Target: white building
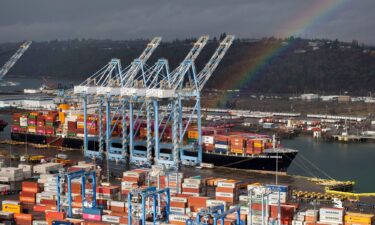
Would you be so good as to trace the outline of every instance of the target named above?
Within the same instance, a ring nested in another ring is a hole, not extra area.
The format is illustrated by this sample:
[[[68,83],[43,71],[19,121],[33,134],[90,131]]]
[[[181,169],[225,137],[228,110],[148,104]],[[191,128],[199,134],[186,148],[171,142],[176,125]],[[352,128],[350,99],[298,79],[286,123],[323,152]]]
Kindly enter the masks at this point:
[[[32,110],[45,109],[47,110],[56,109],[56,106],[54,102],[52,97],[48,97],[44,96],[28,98],[27,96],[21,95],[17,95],[13,96],[8,96],[1,98],[0,99],[0,108],[15,107],[13,108],[27,109]]]
[[[319,95],[317,94],[310,93],[308,94],[302,94],[301,97],[302,100],[317,100],[319,99]]]

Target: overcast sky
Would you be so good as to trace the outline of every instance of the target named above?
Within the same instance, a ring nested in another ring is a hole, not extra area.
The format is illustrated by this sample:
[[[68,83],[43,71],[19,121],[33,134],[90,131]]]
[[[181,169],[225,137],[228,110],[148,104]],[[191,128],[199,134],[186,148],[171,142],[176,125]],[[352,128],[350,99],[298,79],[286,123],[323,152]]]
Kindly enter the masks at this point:
[[[305,37],[338,39],[348,41],[356,39],[360,42],[371,44],[375,44],[375,0],[344,0],[324,14],[316,13],[303,19],[313,9],[330,1],[340,2],[342,0],[136,0],[130,1],[123,0],[0,0],[0,42],[10,42],[24,40],[31,40],[38,41],[56,39],[91,38],[104,39],[104,38],[119,39],[148,38],[161,35],[165,41],[177,38],[194,37],[204,34],[216,36],[223,32],[232,33],[241,38],[257,38],[288,33],[301,21],[308,21],[309,26],[301,26],[308,29],[301,31],[300,36]]]

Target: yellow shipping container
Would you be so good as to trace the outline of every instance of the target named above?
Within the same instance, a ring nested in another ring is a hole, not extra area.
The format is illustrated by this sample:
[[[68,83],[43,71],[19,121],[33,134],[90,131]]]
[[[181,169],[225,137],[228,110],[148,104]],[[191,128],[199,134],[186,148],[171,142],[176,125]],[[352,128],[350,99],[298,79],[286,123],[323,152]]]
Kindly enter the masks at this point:
[[[67,104],[60,104],[58,107],[58,109],[65,110],[67,110],[71,107]]]
[[[254,147],[260,148],[263,147],[263,143],[260,143],[254,142]]]
[[[21,213],[21,207],[20,205],[8,204],[3,204],[2,207],[2,211],[6,212],[17,213]]]
[[[344,218],[345,223],[354,223],[367,224],[371,224],[374,220],[374,215],[372,214],[367,214],[357,213],[347,212]]]
[[[243,153],[243,149],[241,148],[231,148],[231,152],[233,153],[242,154]]]
[[[198,139],[198,131],[188,131],[188,138],[191,139]]]

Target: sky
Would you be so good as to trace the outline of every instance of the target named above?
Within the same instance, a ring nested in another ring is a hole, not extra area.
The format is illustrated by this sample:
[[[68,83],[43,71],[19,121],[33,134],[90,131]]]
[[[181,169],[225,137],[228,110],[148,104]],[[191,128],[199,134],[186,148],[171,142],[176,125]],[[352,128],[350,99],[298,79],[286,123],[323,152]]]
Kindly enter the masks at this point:
[[[164,40],[171,40],[177,38],[195,37],[206,34],[217,37],[224,32],[233,34],[241,38],[281,37],[291,34],[305,38],[320,38],[337,39],[345,41],[357,40],[361,43],[375,44],[375,0],[135,0],[131,1],[127,0],[0,0],[0,42],[12,42],[26,40],[38,41],[71,39],[78,38],[110,39],[121,40],[143,38],[150,38],[154,36],[162,36]],[[330,9],[324,9],[329,1],[334,2]]]

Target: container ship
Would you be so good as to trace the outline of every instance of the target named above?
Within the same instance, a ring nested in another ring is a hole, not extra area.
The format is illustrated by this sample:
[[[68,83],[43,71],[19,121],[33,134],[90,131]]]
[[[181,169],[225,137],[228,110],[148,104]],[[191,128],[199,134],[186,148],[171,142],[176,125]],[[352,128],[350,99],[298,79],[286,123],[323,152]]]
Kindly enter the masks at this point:
[[[292,149],[284,148],[279,144],[274,144],[272,138],[267,135],[256,134],[240,132],[231,132],[229,128],[207,127],[202,127],[202,136],[203,162],[212,164],[216,166],[250,170],[276,171],[286,172],[291,163],[299,151]],[[16,113],[12,116],[11,139],[18,142],[23,142],[46,145],[57,148],[78,149],[83,149],[84,125],[84,114],[76,113],[66,105],[60,106],[58,111],[34,111],[26,113]],[[88,136],[89,138],[88,145],[89,150],[99,151],[99,144],[98,140],[99,128],[99,121],[95,115],[87,115]],[[113,129],[112,136],[113,140],[111,144],[114,147],[121,148],[121,137],[122,129],[121,122],[122,118],[118,117],[113,119],[111,127]],[[198,136],[198,130],[192,126],[187,131],[184,140],[184,144],[197,146]],[[170,127],[163,123],[159,128],[160,132],[163,131],[162,142],[167,143],[171,143],[172,132]],[[136,127],[140,127],[136,134],[136,141],[142,142],[146,140],[147,130],[145,123],[141,122]],[[189,156],[197,156],[197,151],[193,149],[189,150],[183,150],[183,154]],[[135,150],[145,150],[145,147],[135,144]],[[160,149],[165,152],[171,151],[168,149]],[[105,132],[105,126],[103,126],[103,132]]]

